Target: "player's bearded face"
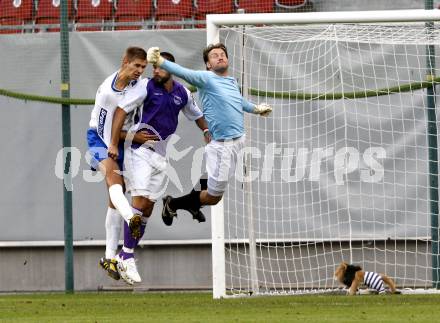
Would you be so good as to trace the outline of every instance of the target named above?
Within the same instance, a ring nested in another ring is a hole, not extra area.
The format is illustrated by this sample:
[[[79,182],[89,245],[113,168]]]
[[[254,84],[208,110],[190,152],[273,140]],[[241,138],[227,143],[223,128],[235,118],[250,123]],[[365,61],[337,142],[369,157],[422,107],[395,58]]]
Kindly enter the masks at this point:
[[[216,49],[218,48],[211,50],[209,54],[208,55],[208,64],[209,64],[208,68],[213,71],[220,74],[226,72],[228,69],[228,59],[225,53],[222,49]]]
[[[154,67],[153,70],[153,77],[155,82],[162,85],[166,83],[170,78],[171,77],[170,73],[169,73],[162,69],[158,67]]]

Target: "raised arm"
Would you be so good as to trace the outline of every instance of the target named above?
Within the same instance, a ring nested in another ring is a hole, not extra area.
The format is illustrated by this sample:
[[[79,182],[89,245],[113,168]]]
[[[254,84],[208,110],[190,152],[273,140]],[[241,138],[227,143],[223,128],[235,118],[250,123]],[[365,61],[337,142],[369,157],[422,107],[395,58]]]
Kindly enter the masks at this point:
[[[195,71],[181,66],[175,63],[166,60],[160,56],[160,51],[158,47],[150,47],[147,53],[147,59],[150,64],[156,65],[170,73],[175,75],[183,79],[189,83],[197,87],[204,87],[207,81],[208,77],[208,72],[204,71]]]

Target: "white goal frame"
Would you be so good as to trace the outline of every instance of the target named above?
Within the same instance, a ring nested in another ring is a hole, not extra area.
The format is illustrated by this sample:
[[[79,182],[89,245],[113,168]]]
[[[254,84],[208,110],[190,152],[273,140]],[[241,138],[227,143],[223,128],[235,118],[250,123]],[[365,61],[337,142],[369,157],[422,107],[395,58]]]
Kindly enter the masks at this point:
[[[342,23],[386,23],[409,22],[425,22],[440,21],[440,10],[418,10],[362,11],[328,12],[292,13],[237,14],[222,14],[208,15],[206,23],[207,29],[207,44],[216,43],[220,41],[220,26],[229,26],[255,24],[275,25],[284,24],[319,24]],[[226,297],[225,258],[224,215],[223,201],[211,208],[212,240],[212,262],[213,284],[213,298],[216,299]]]

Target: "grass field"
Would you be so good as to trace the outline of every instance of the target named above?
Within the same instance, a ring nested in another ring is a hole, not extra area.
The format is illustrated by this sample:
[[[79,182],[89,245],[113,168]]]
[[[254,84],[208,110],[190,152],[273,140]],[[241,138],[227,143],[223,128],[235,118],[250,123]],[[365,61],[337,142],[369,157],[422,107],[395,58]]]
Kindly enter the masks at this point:
[[[360,322],[440,322],[440,295],[366,295],[350,297],[340,295],[259,297],[213,300],[211,293],[141,293],[103,292],[101,293],[5,295],[0,296],[0,322]]]

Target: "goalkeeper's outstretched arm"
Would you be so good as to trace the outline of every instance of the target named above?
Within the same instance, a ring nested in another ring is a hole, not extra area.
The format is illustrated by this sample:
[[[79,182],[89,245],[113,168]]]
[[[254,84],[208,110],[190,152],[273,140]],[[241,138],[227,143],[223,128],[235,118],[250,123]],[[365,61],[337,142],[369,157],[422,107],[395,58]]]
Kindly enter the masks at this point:
[[[181,66],[175,63],[169,61],[160,56],[160,51],[158,47],[153,47],[148,50],[147,54],[147,58],[148,62],[154,65],[158,66],[162,68],[168,72],[177,76],[183,79],[187,82],[197,87],[202,87],[206,84],[208,76],[206,71],[195,71]]]
[[[196,87],[203,88],[207,82],[209,77],[209,72],[203,71],[196,71],[189,69],[183,67],[175,63],[165,60],[160,54],[160,49],[157,47],[150,47],[147,52],[147,59],[149,63],[159,66],[164,69],[170,73],[175,75],[196,86]],[[258,114],[263,116],[267,116],[272,110],[272,108],[266,104],[254,105],[250,103],[243,98],[242,103],[243,109],[247,112]]]

